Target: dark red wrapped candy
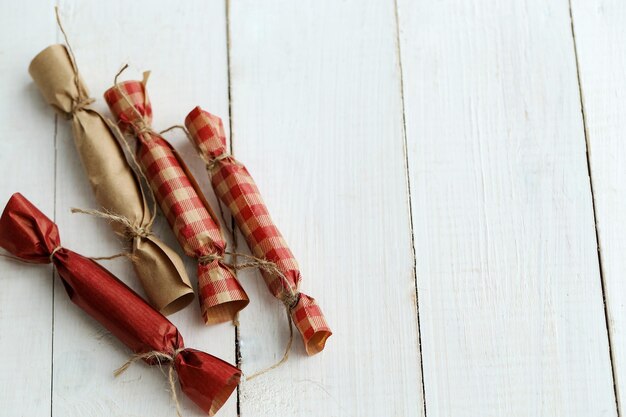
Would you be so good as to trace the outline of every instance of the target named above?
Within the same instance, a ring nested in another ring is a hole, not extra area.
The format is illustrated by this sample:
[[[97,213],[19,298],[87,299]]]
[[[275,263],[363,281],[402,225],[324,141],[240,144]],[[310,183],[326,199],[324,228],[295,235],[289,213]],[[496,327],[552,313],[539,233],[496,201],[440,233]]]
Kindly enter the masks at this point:
[[[178,330],[169,320],[153,308],[131,289],[104,268],[92,260],[60,246],[60,239],[57,226],[21,194],[16,193],[9,200],[0,219],[0,246],[15,256],[31,263],[53,263],[70,299],[77,305],[100,323],[134,352],[139,355],[151,352],[159,352],[174,358],[174,366],[182,391],[203,410],[210,415],[214,415],[229,397],[238,384],[241,376],[240,370],[226,362],[211,355],[194,349],[185,348],[183,339]],[[156,364],[155,360],[145,359],[148,364]]]

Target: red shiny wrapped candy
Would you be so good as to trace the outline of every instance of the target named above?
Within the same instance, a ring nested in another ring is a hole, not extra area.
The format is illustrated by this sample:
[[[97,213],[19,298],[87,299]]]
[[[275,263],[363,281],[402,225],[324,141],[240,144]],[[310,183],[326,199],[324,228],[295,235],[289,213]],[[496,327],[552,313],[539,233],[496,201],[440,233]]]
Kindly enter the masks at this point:
[[[57,226],[21,194],[16,193],[9,200],[0,219],[0,246],[20,259],[33,263],[53,263],[71,300],[101,324],[138,355],[156,352],[173,358],[173,367],[178,376],[181,390],[203,410],[210,415],[214,415],[229,397],[238,384],[241,374],[239,369],[207,353],[184,347],[183,339],[178,330],[167,318],[155,310],[136,293],[99,264],[66,248],[61,247]],[[144,360],[153,366],[157,361],[149,358]]]

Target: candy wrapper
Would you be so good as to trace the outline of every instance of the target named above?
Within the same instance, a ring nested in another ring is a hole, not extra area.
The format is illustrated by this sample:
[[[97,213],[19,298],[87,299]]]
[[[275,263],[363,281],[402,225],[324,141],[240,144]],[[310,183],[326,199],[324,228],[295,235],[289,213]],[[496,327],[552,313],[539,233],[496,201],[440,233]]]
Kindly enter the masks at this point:
[[[108,216],[115,231],[129,241],[135,271],[152,305],[165,315],[176,312],[189,304],[193,299],[193,290],[181,259],[176,252],[167,246],[150,231],[154,214],[149,207],[139,179],[128,164],[120,144],[101,115],[87,106],[92,102],[70,53],[65,46],[60,44],[47,47],[34,58],[29,67],[29,71],[45,100],[62,115],[70,120],[77,150],[101,211]]]
[[[140,358],[150,365],[165,363],[170,367],[169,380],[174,398],[178,404],[174,382],[177,376],[181,390],[205,412],[213,416],[229,397],[238,384],[241,374],[237,368],[207,353],[184,347],[183,339],[174,325],[161,314],[148,305],[141,297],[97,263],[61,246],[57,226],[21,194],[16,193],[9,200],[0,219],[0,246],[25,262],[44,264],[53,263],[70,299],[107,329],[136,354],[135,359]]]
[[[198,259],[198,282],[200,303],[202,315],[207,324],[211,324],[233,320],[238,312],[248,304],[248,298],[233,272],[224,262],[226,246],[217,218],[210,208],[193,177],[182,160],[170,144],[160,135],[151,129],[152,109],[145,89],[147,74],[143,81],[127,81],[116,85],[105,92],[105,99],[123,131],[133,134],[137,140],[136,155],[159,204],[182,248],[187,255]]]
[[[297,262],[278,229],[274,224],[252,177],[244,166],[227,153],[225,136],[221,119],[197,107],[186,117],[185,124],[201,156],[205,160],[213,189],[220,200],[229,207],[239,228],[244,236],[252,253],[257,257],[273,262],[281,273],[273,273],[269,270],[260,270],[271,293],[285,304],[289,310],[291,318],[302,336],[307,353],[311,355],[323,350],[326,340],[332,333],[316,301],[307,295],[299,292],[301,276]]]

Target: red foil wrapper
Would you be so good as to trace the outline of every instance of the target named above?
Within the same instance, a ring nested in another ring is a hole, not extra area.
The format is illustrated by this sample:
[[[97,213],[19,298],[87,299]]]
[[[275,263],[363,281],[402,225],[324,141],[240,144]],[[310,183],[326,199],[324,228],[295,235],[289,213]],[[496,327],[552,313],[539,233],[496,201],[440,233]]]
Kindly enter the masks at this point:
[[[174,366],[182,391],[205,412],[212,416],[223,405],[238,384],[241,374],[239,369],[207,353],[184,347],[183,339],[178,330],[169,320],[153,308],[131,289],[96,262],[61,246],[57,226],[21,194],[16,193],[9,200],[0,219],[0,246],[15,256],[28,262],[44,264],[53,263],[71,301],[100,323],[135,353],[160,352],[174,357]],[[152,365],[156,364],[155,360],[145,360]]]
[[[223,262],[226,245],[217,219],[185,164],[170,144],[161,136],[150,129],[152,118],[152,109],[146,92],[145,81],[127,81],[116,85],[105,92],[104,97],[123,131],[133,133],[137,139],[136,155],[158,202],[182,248],[188,256],[199,258],[214,256],[207,261],[198,263],[199,298],[203,317],[207,325],[233,320],[238,312],[248,304],[248,297],[233,273]]]
[[[306,350],[309,355],[315,354],[323,350],[327,339],[332,333],[315,299],[298,291],[301,278],[301,274],[296,260],[280,232],[272,220],[255,183],[248,171],[244,166],[227,153],[225,136],[222,122],[220,118],[197,107],[185,118],[185,124],[200,154],[206,162],[213,189],[222,202],[229,207],[238,226],[245,238],[251,251],[257,257],[274,262],[284,278],[265,270],[261,271],[268,288],[273,295],[285,303],[291,304],[294,293],[297,298],[295,303],[289,306],[291,317],[303,338]]]

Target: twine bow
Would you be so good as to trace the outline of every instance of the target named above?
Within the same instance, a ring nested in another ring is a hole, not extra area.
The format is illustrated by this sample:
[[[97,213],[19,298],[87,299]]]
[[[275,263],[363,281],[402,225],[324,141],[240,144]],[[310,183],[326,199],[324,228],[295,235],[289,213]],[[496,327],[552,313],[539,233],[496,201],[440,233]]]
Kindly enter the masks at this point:
[[[114,376],[117,377],[123,373],[135,362],[141,360],[156,360],[159,367],[161,367],[164,362],[168,364],[168,380],[172,399],[175,404],[178,417],[182,417],[181,406],[178,396],[176,386],[176,377],[175,362],[176,358],[185,348],[180,348],[175,350],[170,354],[159,351],[152,351],[145,353],[132,355],[124,364],[114,371]]]

